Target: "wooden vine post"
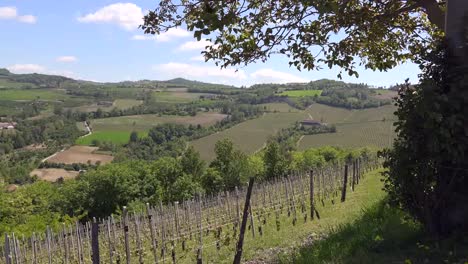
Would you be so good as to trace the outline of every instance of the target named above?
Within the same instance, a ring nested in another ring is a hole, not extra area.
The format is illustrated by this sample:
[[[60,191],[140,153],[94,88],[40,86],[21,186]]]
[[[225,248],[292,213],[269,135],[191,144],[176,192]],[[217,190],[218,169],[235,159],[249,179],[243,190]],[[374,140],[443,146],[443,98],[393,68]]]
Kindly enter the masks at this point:
[[[199,226],[199,247],[197,253],[197,264],[202,264],[202,247],[203,243],[202,239],[203,239],[202,216],[202,211],[201,207],[202,199],[200,194],[198,194],[198,206],[197,210]]]
[[[91,231],[91,235],[92,253],[92,263],[94,264],[98,264],[100,263],[99,244],[99,227],[98,222],[97,222],[95,217],[93,217],[93,219]]]
[[[346,163],[345,168],[344,177],[342,190],[341,201],[341,202],[345,202],[346,198],[346,193],[348,181],[348,166]]]
[[[129,236],[128,231],[129,233],[128,225],[127,220],[128,222],[127,216],[128,218],[128,214],[127,209],[124,205],[123,210],[123,215],[124,233],[124,237],[126,253],[126,263],[129,264],[131,263],[130,249],[129,244]]]
[[[151,212],[149,203],[146,203],[146,208],[148,220],[148,224],[149,224],[151,238],[152,250],[154,258],[155,263],[157,263],[158,262],[156,238],[154,227],[154,221],[153,216]]]
[[[315,209],[314,202],[314,182],[313,175],[314,177],[313,170],[310,170],[310,211],[310,217],[312,221],[314,218],[314,213]]]
[[[252,190],[254,182],[254,178],[252,177],[251,176],[249,183],[243,213],[242,221],[240,229],[239,239],[237,245],[236,252],[233,264],[240,264],[241,262],[243,245],[245,232],[246,227],[248,218],[248,211],[250,207],[250,200],[252,192]]]
[[[5,236],[4,253],[6,261],[6,264],[12,264],[12,258],[10,250],[11,250],[10,243],[10,239],[8,235],[6,233]]]

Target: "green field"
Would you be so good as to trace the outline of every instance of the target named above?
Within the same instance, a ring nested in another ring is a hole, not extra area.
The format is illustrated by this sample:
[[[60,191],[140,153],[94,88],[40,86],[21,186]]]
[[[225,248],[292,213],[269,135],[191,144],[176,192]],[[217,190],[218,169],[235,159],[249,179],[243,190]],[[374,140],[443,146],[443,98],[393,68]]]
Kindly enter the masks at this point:
[[[270,136],[275,134],[279,130],[290,126],[296,122],[307,117],[307,114],[303,112],[299,112],[295,113],[268,113],[259,118],[258,118],[241,123],[229,129],[223,131],[191,142],[190,144],[194,146],[196,150],[200,152],[202,158],[206,160],[210,160],[214,159],[214,147],[217,141],[226,138],[231,139],[238,148],[247,153],[252,153],[262,148]]]
[[[95,119],[90,121],[90,125],[93,131],[92,135],[81,138],[76,141],[76,144],[85,145],[90,145],[94,139],[102,141],[111,141],[117,144],[122,144],[127,143],[131,132],[135,131],[139,132],[140,136],[145,136],[149,129],[159,124],[168,123],[176,123],[180,124],[209,126],[225,118],[225,115],[213,112],[202,112],[194,116],[161,116],[149,114],[150,115],[140,115],[116,117],[109,118]],[[78,121],[77,126],[80,130],[85,131],[84,124]]]
[[[224,118],[225,116],[217,113],[209,112],[198,113],[196,116],[161,116],[153,114],[127,116],[107,118],[97,119],[91,120],[91,126],[94,131],[145,131],[158,124],[167,123],[174,123],[187,124],[209,126]]]
[[[7,90],[0,90],[0,100],[32,100],[36,99],[45,100],[57,100],[66,98],[68,96],[62,91],[45,90],[33,89],[24,90],[12,89]]]
[[[208,96],[211,94],[205,93],[192,93],[180,91],[162,91],[158,92],[154,91],[152,95],[152,101],[154,102],[175,103],[187,103],[201,99],[200,98],[200,96]]]
[[[300,150],[328,145],[346,147],[357,147],[372,146],[381,148],[391,146],[395,135],[393,124],[396,117],[393,114],[395,107],[391,105],[384,106],[379,108],[374,108],[362,110],[349,110],[317,104],[313,104],[307,111],[314,119],[319,120],[326,123],[335,124],[337,128],[337,133],[310,135],[304,136],[298,145]]]
[[[322,90],[287,90],[289,91],[284,91],[278,95],[284,96],[295,97],[301,97],[316,96],[314,95],[320,96],[322,92]]]
[[[301,111],[297,109],[288,105],[287,103],[268,103],[266,104],[259,104],[258,106],[265,110],[269,111],[270,112],[297,112]]]
[[[83,137],[77,139],[75,143],[79,145],[92,145],[93,141],[96,140],[103,142],[104,141],[110,141],[116,144],[125,144],[129,142],[131,131],[96,131],[91,134],[91,135]],[[138,132],[139,136],[142,137],[146,136],[148,134],[145,132]]]
[[[112,106],[101,106],[97,104],[96,103],[83,105],[71,108],[74,109],[72,110],[83,112],[90,112],[97,111],[97,109],[100,109],[107,112],[110,111],[115,108],[121,109],[123,110],[128,109],[132,107],[140,105],[143,103],[141,100],[131,99],[117,99],[113,102]]]
[[[143,103],[141,100],[129,99],[118,99],[113,102],[113,107],[115,107],[119,109],[127,109],[131,108],[135,106],[141,105]]]

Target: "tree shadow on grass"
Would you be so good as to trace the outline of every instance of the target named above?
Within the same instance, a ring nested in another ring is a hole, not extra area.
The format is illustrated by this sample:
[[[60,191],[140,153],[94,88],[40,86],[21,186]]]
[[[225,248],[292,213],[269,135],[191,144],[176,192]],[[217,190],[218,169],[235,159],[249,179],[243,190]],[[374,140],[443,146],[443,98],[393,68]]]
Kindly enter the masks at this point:
[[[371,208],[364,210],[362,216],[353,222],[339,227],[331,231],[328,237],[319,241],[315,241],[312,245],[299,248],[292,254],[279,256],[280,263],[406,263],[410,264],[417,263],[468,263],[468,238],[452,238],[437,242],[429,239],[419,224],[409,219],[402,211],[390,207],[383,201]]]

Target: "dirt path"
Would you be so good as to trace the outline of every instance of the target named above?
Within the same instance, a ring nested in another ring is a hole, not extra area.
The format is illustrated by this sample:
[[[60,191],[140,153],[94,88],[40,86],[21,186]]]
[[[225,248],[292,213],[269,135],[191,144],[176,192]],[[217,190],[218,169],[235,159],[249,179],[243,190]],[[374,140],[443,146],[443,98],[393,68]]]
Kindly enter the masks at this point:
[[[87,130],[87,134],[84,135],[79,138],[82,138],[86,137],[92,134],[92,130],[91,129],[88,125],[86,121],[83,122],[86,130]]]

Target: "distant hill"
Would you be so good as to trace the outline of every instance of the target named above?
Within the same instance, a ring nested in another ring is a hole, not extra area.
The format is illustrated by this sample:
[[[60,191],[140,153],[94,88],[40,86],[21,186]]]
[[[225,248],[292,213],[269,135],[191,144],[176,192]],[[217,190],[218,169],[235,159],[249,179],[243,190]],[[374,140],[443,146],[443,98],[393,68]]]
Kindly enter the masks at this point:
[[[73,79],[66,77],[56,75],[36,74],[38,73],[26,74],[15,74],[4,68],[0,68],[0,84],[3,84],[3,86],[10,86],[10,84],[12,88],[59,88],[63,82],[76,82]]]

